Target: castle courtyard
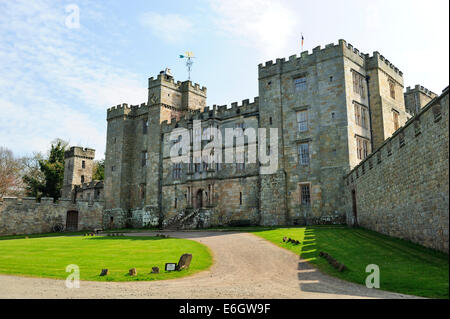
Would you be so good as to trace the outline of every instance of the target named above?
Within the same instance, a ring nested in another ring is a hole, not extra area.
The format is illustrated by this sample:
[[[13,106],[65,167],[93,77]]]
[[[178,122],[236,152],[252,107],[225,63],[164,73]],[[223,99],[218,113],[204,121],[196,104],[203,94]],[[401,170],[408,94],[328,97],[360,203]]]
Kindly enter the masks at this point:
[[[80,282],[80,289],[67,289],[64,280],[60,280],[0,275],[0,298],[116,298],[211,299],[223,298],[228,299],[246,299],[337,298],[417,298],[413,296],[398,294],[375,289],[369,289],[364,286],[337,279],[323,273],[309,265],[297,255],[252,234],[235,232],[216,232],[202,231],[200,232],[170,232],[171,237],[191,239],[209,247],[213,253],[214,263],[210,269],[191,276],[172,280],[137,282]],[[125,236],[156,236],[156,231],[147,233],[130,233]]]

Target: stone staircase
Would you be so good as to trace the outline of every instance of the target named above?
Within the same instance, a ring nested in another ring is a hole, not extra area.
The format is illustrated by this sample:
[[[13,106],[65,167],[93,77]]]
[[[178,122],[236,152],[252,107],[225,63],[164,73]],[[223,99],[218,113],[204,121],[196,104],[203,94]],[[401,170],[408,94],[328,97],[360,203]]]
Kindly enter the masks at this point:
[[[192,229],[197,228],[198,216],[200,212],[200,209],[187,209],[181,211],[176,215],[164,222],[163,228],[169,230]]]

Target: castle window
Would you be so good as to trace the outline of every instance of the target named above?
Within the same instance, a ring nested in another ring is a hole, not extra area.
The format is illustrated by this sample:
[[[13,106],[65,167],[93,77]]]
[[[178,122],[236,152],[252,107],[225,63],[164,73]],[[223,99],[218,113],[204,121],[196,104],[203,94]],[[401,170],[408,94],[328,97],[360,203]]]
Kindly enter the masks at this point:
[[[300,77],[295,79],[294,78],[294,82],[295,90],[298,91],[302,91],[306,90],[306,78],[304,77]]]
[[[143,134],[147,134],[148,130],[149,123],[148,120],[145,119],[142,121],[143,125]]]
[[[305,110],[297,112],[297,116],[298,130],[300,132],[304,132],[308,130],[308,117],[307,110]]]
[[[144,200],[145,199],[146,189],[146,184],[141,184],[140,187],[140,194],[141,200]]]
[[[245,125],[244,123],[243,123],[236,123],[234,129],[237,130],[236,135],[238,137],[245,135],[242,133],[244,133]]]
[[[393,117],[394,131],[398,130],[400,126],[399,123],[399,112],[395,111],[397,110],[392,110]]]
[[[242,204],[242,192],[240,192],[240,197],[239,200],[241,206]]]
[[[378,164],[382,162],[381,153],[381,151],[377,153],[377,162]]]
[[[298,149],[299,163],[302,165],[309,165],[310,161],[309,154],[309,143],[301,143],[298,145]]]
[[[174,165],[173,163],[172,175],[173,179],[179,179],[181,178],[182,164],[183,163],[175,163]]]
[[[115,170],[115,166],[111,166],[111,171],[114,171]]]
[[[245,170],[245,159],[244,152],[236,152],[236,169],[237,171],[241,171]]]
[[[395,99],[395,85],[394,81],[390,80],[389,81],[390,97],[394,99]]]
[[[357,136],[356,135],[357,153],[357,157],[360,161],[361,160],[365,159],[368,155],[368,140],[364,138]]]
[[[142,154],[141,163],[142,167],[146,166],[146,165],[148,158],[148,152],[146,151],[144,151],[140,154]]]
[[[366,128],[368,127],[367,122],[367,117],[368,111],[366,107],[360,104],[356,103],[354,103],[355,119],[356,124],[364,128]]]
[[[269,117],[269,124],[272,125],[272,117]]]
[[[84,170],[86,165],[84,164],[86,164],[84,160],[82,162],[82,167]]]
[[[203,130],[202,137],[206,140],[210,140],[211,138],[211,131],[209,127],[207,127],[203,128]]]
[[[85,178],[84,175],[81,175],[81,183],[84,183],[85,182]]]
[[[195,130],[194,128],[194,142],[197,143],[201,143],[202,138],[201,134],[201,130],[200,128],[196,128]]]
[[[311,202],[310,193],[310,184],[308,183],[303,183],[305,184],[300,184],[300,201],[301,205],[309,206]]]
[[[177,197],[175,197],[174,208],[177,208]]]
[[[201,161],[201,157],[197,156],[194,159],[194,171],[196,172],[200,172],[201,166],[200,168]]]
[[[364,76],[360,74],[355,71],[354,70],[352,74],[353,80],[353,89],[356,94],[360,95],[361,98],[365,98],[365,91],[364,80]]]

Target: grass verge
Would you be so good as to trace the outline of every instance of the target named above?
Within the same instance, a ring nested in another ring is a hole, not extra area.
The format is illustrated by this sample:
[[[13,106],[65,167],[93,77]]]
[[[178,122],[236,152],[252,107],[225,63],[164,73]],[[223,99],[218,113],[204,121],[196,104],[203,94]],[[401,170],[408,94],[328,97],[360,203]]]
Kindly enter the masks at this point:
[[[74,236],[70,237],[47,237],[7,240],[0,241],[0,273],[7,274],[64,279],[70,274],[65,271],[68,264],[74,264],[80,266],[80,279],[95,281],[132,281],[172,279],[190,275],[209,268],[212,264],[212,255],[207,247],[197,242],[184,239],[136,236],[137,237],[111,237],[99,236],[91,237]],[[165,263],[170,262],[177,263],[182,253],[191,253],[193,257],[189,270],[169,272],[164,271]],[[138,276],[129,276],[127,271],[132,268],[137,269]],[[109,269],[109,275],[104,277],[98,276],[103,268]],[[159,267],[160,274],[150,274],[152,267]]]
[[[359,228],[350,228],[342,226],[313,226],[315,227],[291,228],[280,228],[269,230],[248,230],[250,232],[299,255],[324,273],[349,281],[364,285],[366,278],[369,274],[365,272],[367,264],[378,264],[380,271],[380,289],[395,292],[432,298],[449,298],[449,259],[448,255],[434,250],[428,249],[410,242],[386,236],[372,231]],[[344,263],[349,269],[340,273],[323,258],[319,257],[319,251],[327,252],[340,262]],[[299,240],[302,244],[296,245],[281,241],[284,236]]]

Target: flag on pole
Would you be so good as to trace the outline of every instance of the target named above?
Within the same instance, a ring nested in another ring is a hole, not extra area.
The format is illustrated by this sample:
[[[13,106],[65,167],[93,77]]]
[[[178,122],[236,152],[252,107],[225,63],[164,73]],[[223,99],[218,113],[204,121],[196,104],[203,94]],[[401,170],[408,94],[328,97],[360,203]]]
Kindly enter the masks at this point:
[[[301,34],[301,48],[303,52],[304,39],[303,34]]]

